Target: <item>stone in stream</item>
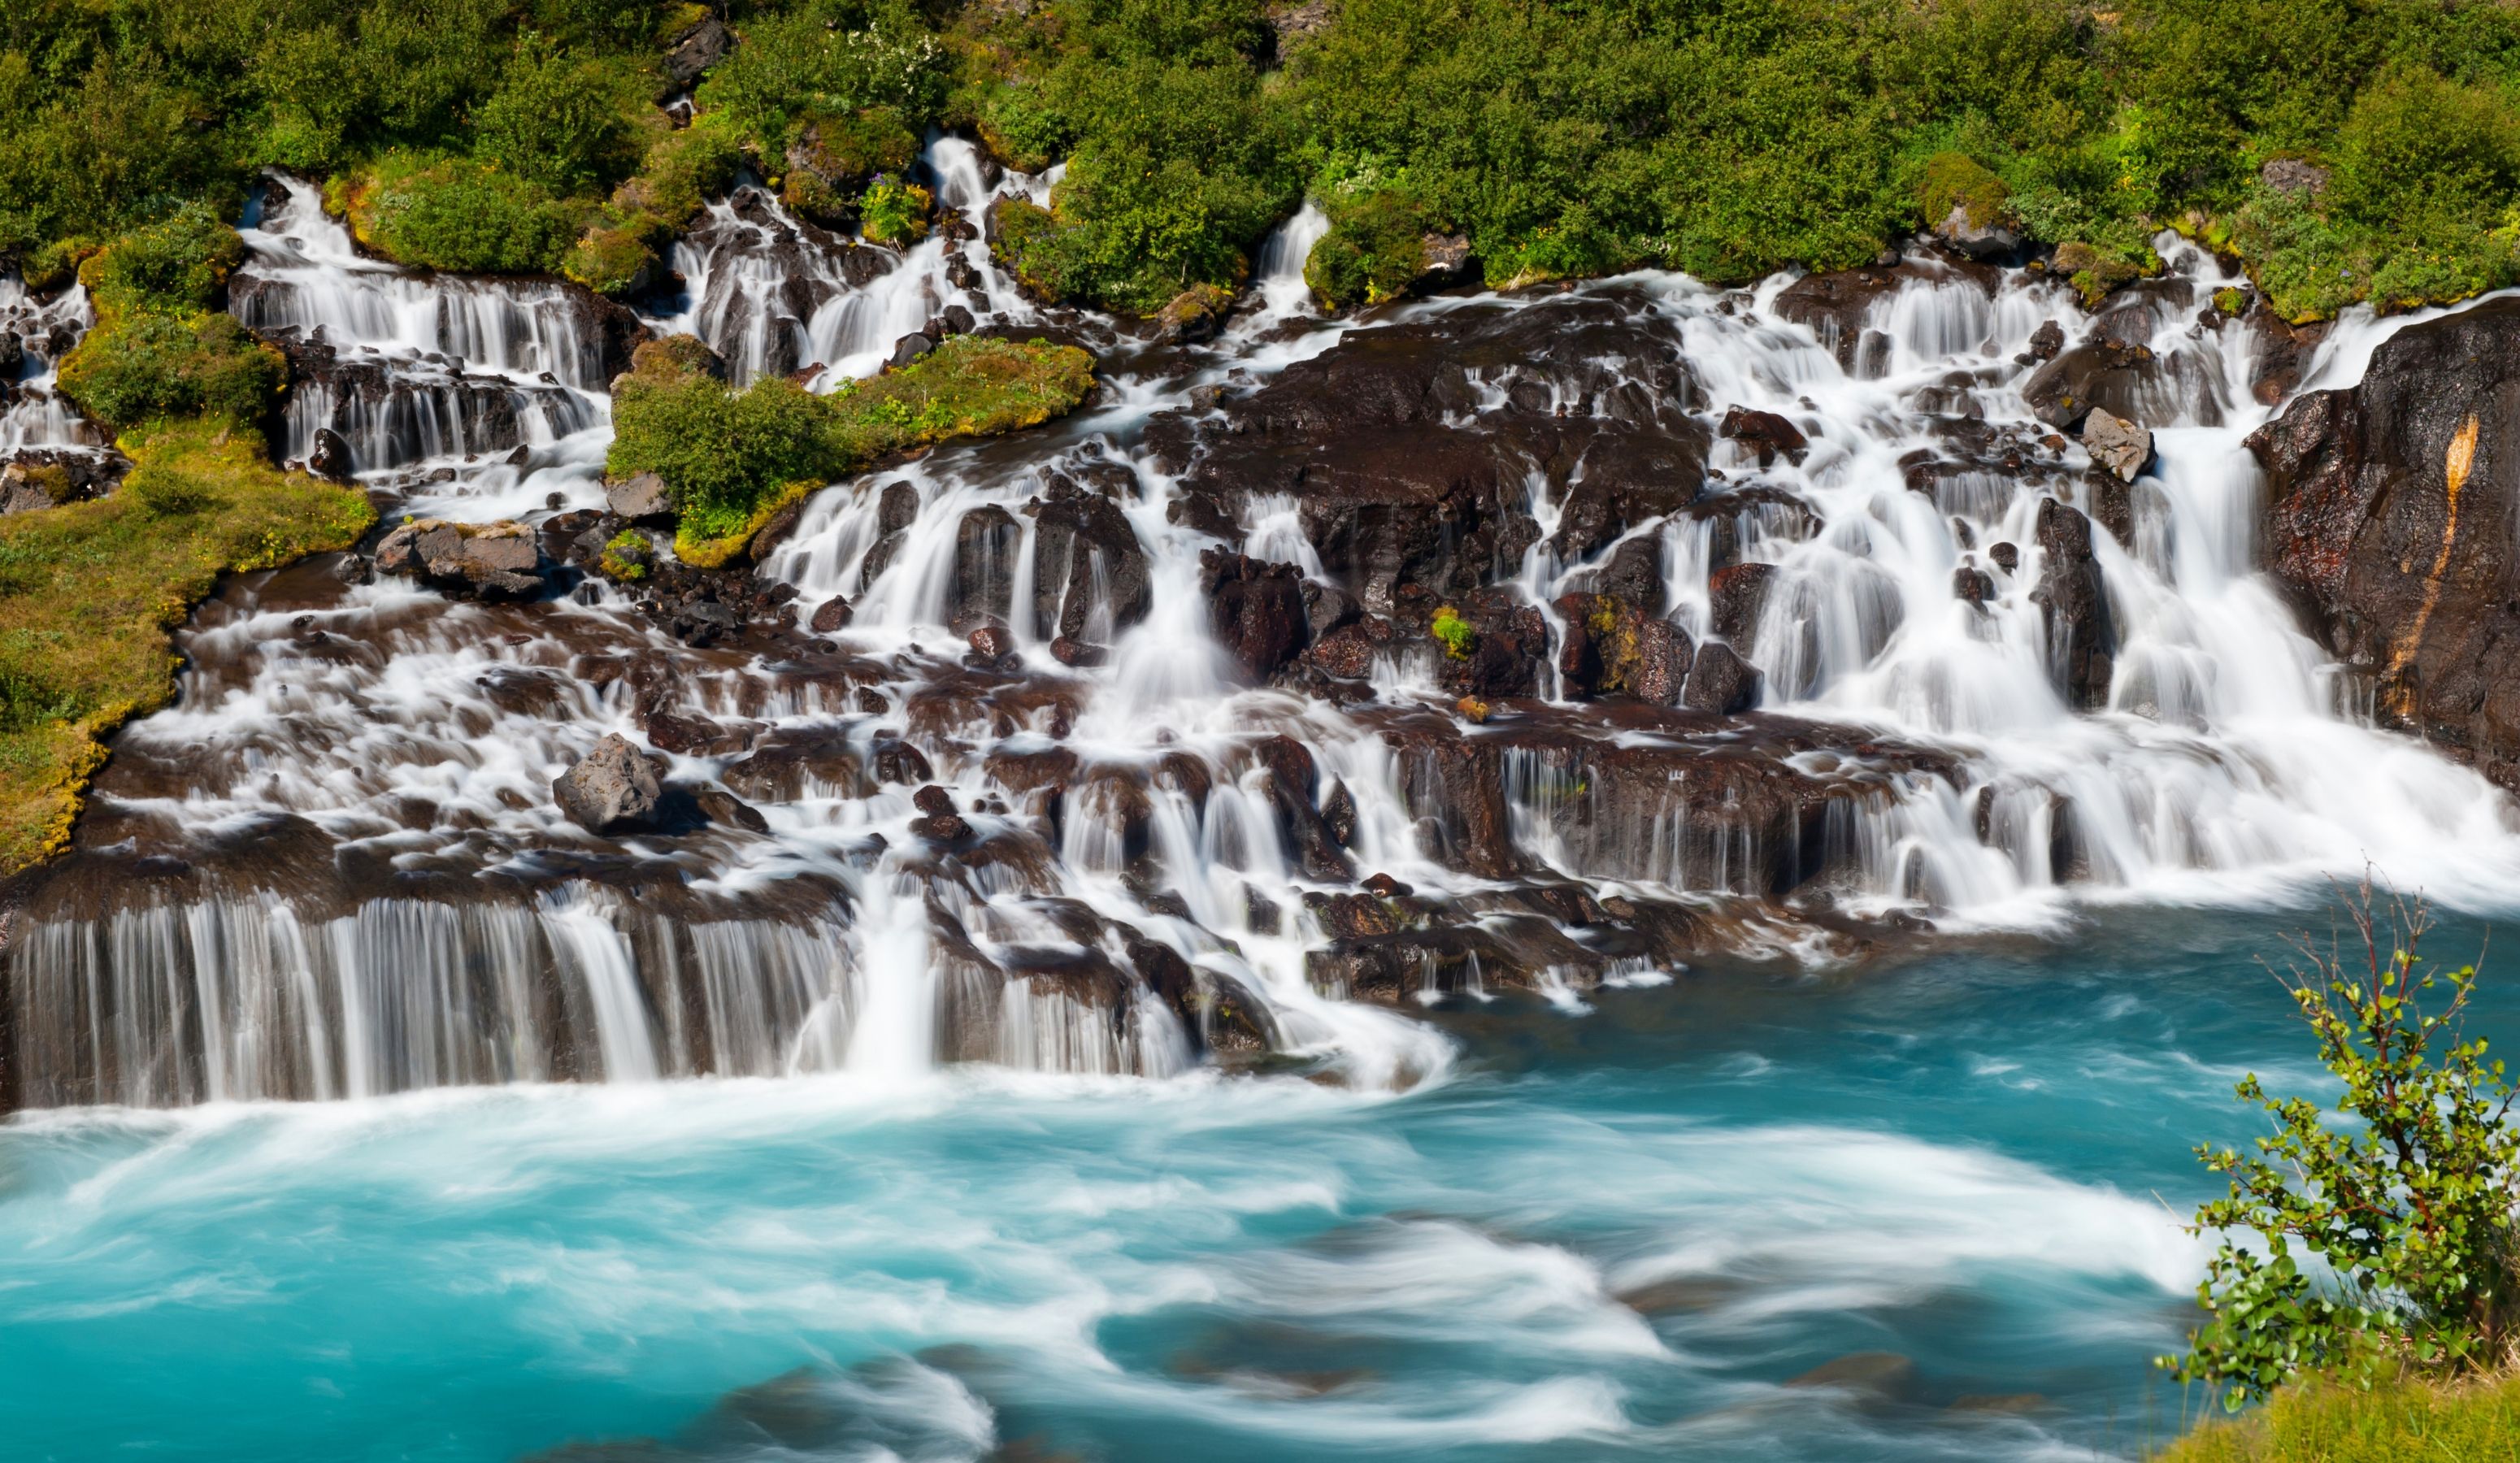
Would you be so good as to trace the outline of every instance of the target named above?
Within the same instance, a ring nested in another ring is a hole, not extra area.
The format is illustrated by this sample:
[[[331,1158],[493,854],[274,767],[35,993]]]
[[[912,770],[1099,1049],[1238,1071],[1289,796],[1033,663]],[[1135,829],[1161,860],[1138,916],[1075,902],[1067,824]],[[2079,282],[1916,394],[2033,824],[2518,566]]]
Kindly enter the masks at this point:
[[[350,448],[340,434],[328,426],[317,430],[307,462],[307,470],[314,476],[337,482],[349,482],[354,469]]]
[[[2051,498],[2041,501],[2035,532],[2046,559],[2040,582],[2031,598],[2042,606],[2050,644],[2059,650],[2055,671],[2066,702],[2078,710],[2093,710],[2106,704],[2113,675],[2114,637],[2104,581],[2092,554],[2092,525],[2086,514]]]
[[[653,829],[662,791],[655,770],[632,743],[617,733],[608,733],[582,759],[553,782],[554,798],[565,816],[589,831],[605,836]]]
[[[530,526],[511,519],[476,526],[436,519],[417,519],[395,526],[379,544],[373,560],[378,573],[417,576],[445,593],[492,599],[532,598],[547,586],[535,532]]]
[[[2094,462],[2126,482],[2133,482],[2151,462],[2154,449],[2152,431],[2104,410],[2093,409],[2085,420],[2082,429],[2083,443]]]
[[[1682,703],[1689,710],[1729,716],[1748,710],[1756,701],[1761,679],[1759,671],[1742,661],[1726,642],[1712,641],[1698,647],[1690,667]]]

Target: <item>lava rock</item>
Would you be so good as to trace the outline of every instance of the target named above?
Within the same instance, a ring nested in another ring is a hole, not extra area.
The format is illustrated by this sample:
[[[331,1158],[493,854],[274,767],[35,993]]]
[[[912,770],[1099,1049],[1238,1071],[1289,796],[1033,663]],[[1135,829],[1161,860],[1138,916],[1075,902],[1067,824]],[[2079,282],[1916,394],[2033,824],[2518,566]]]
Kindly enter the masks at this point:
[[[1208,550],[1201,554],[1201,587],[1210,598],[1213,627],[1217,638],[1253,678],[1265,679],[1290,662],[1305,647],[1310,630],[1302,590],[1302,573],[1295,566],[1253,559],[1225,550]]]
[[[931,353],[936,343],[925,334],[914,332],[898,338],[886,363],[887,370],[899,370],[914,364]]]
[[[1748,710],[1757,700],[1761,673],[1740,659],[1728,643],[1712,641],[1698,647],[1689,671],[1682,702],[1688,710],[1729,716]]]
[[[1219,332],[1235,299],[1230,291],[1208,283],[1193,284],[1165,304],[1155,315],[1153,338],[1159,343],[1180,344],[1199,343],[1213,338]]]
[[[1719,437],[1740,441],[1754,450],[1760,468],[1770,467],[1780,454],[1797,466],[1805,459],[1809,439],[1791,421],[1778,414],[1733,406],[1728,410],[1718,429]]]
[[[553,781],[554,798],[564,815],[592,833],[607,835],[653,829],[662,790],[656,771],[632,743],[617,733],[608,733],[590,753]]]
[[[853,617],[853,608],[847,598],[834,596],[816,608],[809,620],[809,630],[816,635],[832,634],[847,629]]]
[[[339,433],[329,427],[319,427],[315,433],[312,449],[307,460],[307,470],[313,475],[331,481],[346,483],[351,480],[354,469],[349,446]]]
[[[2092,556],[2092,525],[2086,514],[2051,498],[2041,501],[2035,532],[2046,558],[2040,582],[2031,597],[2042,608],[2049,645],[2058,651],[2053,669],[2068,704],[2081,711],[2105,706],[2113,674],[2113,630],[2102,576]]]
[[[2325,648],[2372,687],[2373,711],[2382,724],[2418,732],[2429,742],[2469,758],[2505,787],[2520,788],[2520,560],[2512,534],[2520,494],[2520,410],[2508,383],[2520,379],[2520,301],[2497,299],[2400,331],[2375,349],[2359,385],[2302,396],[2247,441],[2269,475],[2262,533],[2268,572],[2296,598]]]
[[[708,13],[671,44],[662,62],[662,70],[676,88],[688,89],[710,67],[723,58],[733,43],[733,34],[714,13]]]
[[[1734,564],[1717,571],[1709,577],[1710,628],[1718,638],[1749,650],[1776,572],[1775,565],[1762,562]]]

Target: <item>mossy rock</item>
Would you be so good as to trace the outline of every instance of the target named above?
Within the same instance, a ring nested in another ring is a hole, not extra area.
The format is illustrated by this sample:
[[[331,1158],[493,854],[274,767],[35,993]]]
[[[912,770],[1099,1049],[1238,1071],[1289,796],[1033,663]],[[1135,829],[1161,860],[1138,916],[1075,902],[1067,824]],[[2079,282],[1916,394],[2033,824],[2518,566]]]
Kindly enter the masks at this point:
[[[1940,228],[1957,210],[1971,230],[1987,230],[2004,221],[2009,191],[2002,178],[1964,153],[1946,152],[1934,155],[1925,163],[1920,184],[1920,199],[1923,220],[1929,228]]]

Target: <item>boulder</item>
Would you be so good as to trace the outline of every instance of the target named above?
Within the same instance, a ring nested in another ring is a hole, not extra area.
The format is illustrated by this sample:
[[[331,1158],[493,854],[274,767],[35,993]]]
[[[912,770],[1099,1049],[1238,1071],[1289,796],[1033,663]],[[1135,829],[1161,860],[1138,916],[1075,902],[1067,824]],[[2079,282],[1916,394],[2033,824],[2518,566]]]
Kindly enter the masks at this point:
[[[1761,673],[1740,659],[1731,646],[1720,641],[1711,641],[1698,647],[1689,670],[1682,703],[1689,710],[1730,716],[1748,710],[1757,700]]]
[[[1848,373],[1863,378],[1879,377],[1888,365],[1888,337],[1868,326],[1874,303],[1912,283],[1965,282],[1992,296],[2001,276],[1993,268],[1974,263],[1936,259],[1908,259],[1891,263],[1811,275],[1790,285],[1778,296],[1775,307],[1779,317],[1809,327]]]
[[[2051,668],[2065,700],[2077,710],[2094,710],[2106,705],[2113,672],[2113,629],[2101,572],[2092,555],[2092,524],[2086,514],[2051,498],[2041,501],[2035,532],[2046,558],[2040,582],[2031,595],[2041,606],[2053,660]]]
[[[1210,599],[1213,630],[1219,641],[1253,678],[1266,679],[1301,653],[1309,638],[1301,571],[1293,565],[1257,560],[1229,551],[1212,549],[1201,553],[1201,587]]]
[[[1035,521],[1033,616],[1036,636],[1083,638],[1098,609],[1105,612],[1112,632],[1143,622],[1151,606],[1148,560],[1125,512],[1110,498],[1082,489],[1065,477],[1054,478],[1048,496],[1031,500],[1022,510]]]
[[[1798,466],[1807,453],[1808,441],[1804,433],[1789,421],[1778,414],[1733,406],[1728,410],[1718,429],[1719,437],[1739,441],[1752,450],[1761,468],[1771,467],[1780,453]]]
[[[604,836],[653,828],[662,789],[655,770],[631,742],[617,733],[608,733],[581,760],[553,781],[554,798],[564,815],[587,830]]]
[[[2269,476],[2262,532],[2267,571],[2291,594],[2326,649],[2368,685],[2377,719],[2470,759],[2506,787],[2520,788],[2520,557],[2513,547],[2520,520],[2520,408],[2509,383],[2520,379],[2520,301],[2497,299],[2400,331],[2375,350],[2358,386],[2304,395],[2247,440]]]
[[[809,630],[818,635],[834,634],[847,628],[853,618],[853,607],[847,598],[835,596],[816,608],[809,621]]]
[[[373,561],[378,572],[418,577],[446,594],[493,598],[514,598],[531,597],[545,589],[544,569],[535,532],[530,526],[511,519],[477,525],[421,518],[396,526],[380,542]]]
[[[1628,694],[1663,707],[1680,704],[1693,649],[1686,631],[1614,595],[1563,596],[1555,602],[1563,623],[1559,645],[1560,694],[1570,699],[1590,699],[1602,694]]]
[[[1213,338],[1221,329],[1235,299],[1231,292],[1216,286],[1202,283],[1190,286],[1161,308],[1153,318],[1153,337],[1158,343],[1179,344],[1199,343]]]
[[[968,510],[957,526],[953,580],[949,591],[948,625],[964,635],[982,623],[1006,623],[1012,618],[1014,575],[1022,537],[1020,525],[1005,509],[992,505]]]
[[[1762,562],[1744,562],[1720,569],[1709,577],[1710,628],[1716,637],[1747,649],[1751,647],[1769,590],[1777,571],[1775,565]]]
[[[663,58],[661,69],[677,88],[688,89],[709,68],[725,56],[733,42],[733,35],[714,13],[708,13],[673,42]]]
[[[898,338],[886,363],[886,369],[899,370],[914,364],[928,355],[934,348],[935,342],[924,333],[913,332]]]
[[[677,511],[672,496],[661,476],[653,472],[642,472],[625,480],[606,483],[607,507],[612,514],[634,523],[663,524],[675,518]]]
[[[2152,432],[2129,420],[2095,408],[2085,420],[2081,434],[2085,446],[2094,463],[2117,476],[2122,482],[2133,482],[2150,463],[2154,452]]]
[[[321,427],[316,431],[307,463],[307,470],[314,476],[337,482],[350,482],[354,469],[351,453],[346,440],[331,427]]]

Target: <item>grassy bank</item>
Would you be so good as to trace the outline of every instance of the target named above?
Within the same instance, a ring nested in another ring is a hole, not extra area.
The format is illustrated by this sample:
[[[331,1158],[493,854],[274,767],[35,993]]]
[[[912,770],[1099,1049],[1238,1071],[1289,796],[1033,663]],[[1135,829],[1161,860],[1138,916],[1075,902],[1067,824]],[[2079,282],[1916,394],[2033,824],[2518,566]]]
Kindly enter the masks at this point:
[[[2459,1384],[2406,1382],[2379,1387],[2369,1392],[2318,1385],[2282,1391],[2259,1410],[2237,1421],[2212,1421],[2157,1455],[2157,1463],[2505,1463],[2520,1458],[2520,1378],[2504,1377]]]
[[[261,439],[249,431],[199,421],[136,429],[119,443],[137,465],[121,490],[102,500],[0,518],[0,871],[15,871],[58,850],[69,834],[88,778],[105,758],[101,738],[129,718],[163,706],[172,694],[176,665],[168,634],[224,573],[276,566],[310,552],[347,548],[374,519],[364,495],[273,468]]]

